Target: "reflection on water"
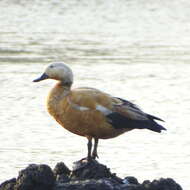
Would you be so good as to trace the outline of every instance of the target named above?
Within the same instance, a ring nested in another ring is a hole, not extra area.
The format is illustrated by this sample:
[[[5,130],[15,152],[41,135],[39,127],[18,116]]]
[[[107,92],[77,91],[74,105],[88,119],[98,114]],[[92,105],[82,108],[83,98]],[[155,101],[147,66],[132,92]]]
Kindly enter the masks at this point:
[[[24,0],[16,1],[6,0],[0,2],[0,72],[1,96],[0,103],[1,107],[0,114],[1,127],[0,132],[1,143],[0,148],[1,155],[0,159],[1,181],[15,176],[18,170],[30,163],[47,163],[53,167],[57,162],[62,160],[72,165],[72,162],[86,155],[86,139],[73,135],[59,127],[57,123],[49,117],[44,108],[44,100],[54,81],[45,81],[37,85],[30,82],[43,71],[45,64],[54,61],[62,60],[70,64],[75,74],[75,81],[74,86],[90,86],[98,88],[116,96],[132,100],[139,105],[146,111],[159,116],[167,121],[165,125],[168,131],[162,134],[156,134],[145,130],[130,132],[117,138],[100,142],[100,161],[109,165],[113,171],[118,173],[122,176],[134,175],[142,180],[163,177],[172,177],[182,184],[184,188],[190,186],[186,180],[188,176],[187,169],[190,165],[189,161],[190,157],[188,146],[190,142],[188,129],[190,105],[189,91],[190,77],[189,53],[190,49],[189,40],[189,1],[159,1],[149,2],[144,0],[140,1],[113,0],[109,1],[78,1],[74,0],[64,1],[58,0],[51,2],[44,0],[34,2]],[[10,164],[4,164],[9,160]]]

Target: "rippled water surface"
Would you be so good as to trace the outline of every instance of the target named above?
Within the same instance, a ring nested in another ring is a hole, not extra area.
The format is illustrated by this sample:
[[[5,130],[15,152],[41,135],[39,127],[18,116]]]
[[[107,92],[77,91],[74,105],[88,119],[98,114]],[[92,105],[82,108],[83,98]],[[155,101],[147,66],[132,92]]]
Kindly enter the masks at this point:
[[[74,87],[83,86],[89,86],[97,88],[112,94],[132,101],[140,106],[145,111],[163,118],[167,122],[163,124],[168,130],[160,135],[147,130],[135,130],[114,139],[100,141],[99,150],[100,162],[105,163],[115,172],[122,177],[133,175],[141,180],[165,177],[172,177],[186,189],[190,188],[189,178],[190,160],[189,118],[190,108],[190,24],[190,4],[188,0],[176,0],[172,1],[166,0],[155,1],[151,0],[116,0],[104,1],[94,0],[86,1],[68,0],[42,1],[19,0],[0,1],[0,96],[0,156],[0,168],[1,172],[0,181],[16,176],[20,169],[32,163],[44,163],[49,164],[53,167],[57,162],[64,161],[71,167],[74,161],[86,156],[86,139],[72,134],[61,128],[47,113],[45,107],[45,97],[56,81],[46,81],[35,84],[30,82],[42,73],[45,66],[52,61],[63,61],[69,64],[73,70],[75,77]]]

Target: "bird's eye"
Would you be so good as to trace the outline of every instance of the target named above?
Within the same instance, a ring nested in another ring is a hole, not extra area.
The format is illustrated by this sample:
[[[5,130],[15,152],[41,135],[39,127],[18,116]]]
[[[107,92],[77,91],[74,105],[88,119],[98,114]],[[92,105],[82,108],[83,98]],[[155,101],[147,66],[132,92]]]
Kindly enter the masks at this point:
[[[50,68],[54,68],[53,64],[52,66],[51,64]]]

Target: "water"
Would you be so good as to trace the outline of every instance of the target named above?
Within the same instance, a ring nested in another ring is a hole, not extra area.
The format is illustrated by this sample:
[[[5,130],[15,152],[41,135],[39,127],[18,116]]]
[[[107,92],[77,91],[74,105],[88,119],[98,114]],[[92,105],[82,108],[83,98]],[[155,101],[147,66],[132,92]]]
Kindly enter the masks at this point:
[[[72,134],[61,128],[47,113],[45,107],[45,98],[55,81],[46,81],[36,84],[30,82],[39,75],[50,61],[64,61],[70,65],[75,75],[74,87],[81,86],[89,86],[97,88],[116,96],[131,100],[147,112],[163,118],[166,122],[164,126],[169,130],[161,134],[157,134],[146,130],[135,130],[114,139],[100,141],[99,149],[100,162],[105,163],[110,167],[112,172],[116,172],[120,176],[134,175],[141,180],[165,177],[172,177],[186,189],[190,187],[188,171],[190,167],[189,138],[189,126],[190,100],[189,95],[190,85],[190,35],[189,13],[190,4],[188,0],[160,1],[152,1],[138,0],[129,1],[123,0],[97,1],[58,0],[52,2],[44,0],[38,1],[13,0],[0,1],[0,80],[1,88],[0,93],[1,97],[0,102],[1,107],[0,114],[0,152],[0,168],[1,172],[0,181],[16,176],[19,170],[32,163],[46,163],[53,167],[57,162],[62,161],[71,166],[73,162],[86,155],[86,139]]]

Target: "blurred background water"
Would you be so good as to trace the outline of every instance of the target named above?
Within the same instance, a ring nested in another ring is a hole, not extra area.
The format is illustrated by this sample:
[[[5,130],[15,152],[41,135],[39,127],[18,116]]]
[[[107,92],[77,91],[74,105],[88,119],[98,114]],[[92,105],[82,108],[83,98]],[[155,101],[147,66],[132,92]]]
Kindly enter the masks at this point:
[[[86,155],[86,139],[72,134],[61,128],[47,113],[45,107],[45,98],[55,81],[45,81],[34,85],[31,81],[42,73],[45,66],[52,61],[63,61],[70,65],[74,72],[75,76],[74,86],[89,86],[97,88],[119,97],[125,98],[139,105],[145,111],[160,117],[167,122],[163,124],[168,130],[162,134],[158,134],[145,130],[135,130],[114,139],[100,141],[99,152],[100,162],[105,163],[121,177],[132,175],[141,180],[165,177],[172,177],[186,189],[190,188],[189,176],[190,162],[189,114],[190,110],[190,26],[190,2],[186,0],[118,0],[53,0],[0,0],[0,97],[0,160],[1,182],[16,175],[19,170],[32,163],[45,163],[53,167],[58,162],[63,161],[71,167],[73,162],[80,159]]]

